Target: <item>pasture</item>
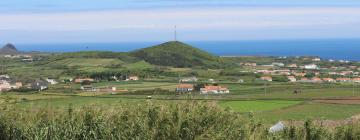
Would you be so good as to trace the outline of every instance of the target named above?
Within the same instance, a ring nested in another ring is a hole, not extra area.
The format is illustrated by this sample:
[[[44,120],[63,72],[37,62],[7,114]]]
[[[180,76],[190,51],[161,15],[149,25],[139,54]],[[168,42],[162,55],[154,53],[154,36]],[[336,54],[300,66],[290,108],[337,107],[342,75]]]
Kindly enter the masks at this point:
[[[355,115],[360,114],[360,105],[358,104],[360,97],[357,88],[353,97],[353,89],[343,85],[301,85],[306,87],[301,94],[293,94],[291,91],[297,87],[293,85],[288,85],[276,84],[268,86],[267,94],[264,94],[264,89],[262,85],[253,86],[249,85],[233,84],[223,84],[228,86],[232,92],[227,95],[175,95],[171,94],[165,95],[152,95],[152,99],[148,100],[146,95],[138,94],[134,95],[121,93],[114,95],[103,93],[92,93],[66,94],[52,93],[51,90],[40,93],[30,94],[10,93],[0,95],[0,100],[4,101],[16,108],[30,109],[51,108],[65,109],[69,107],[80,108],[88,106],[103,106],[101,107],[111,106],[136,105],[140,103],[160,103],[165,105],[180,104],[184,101],[201,102],[207,102],[246,116],[251,112],[255,117],[268,123],[274,123],[278,121],[291,120],[303,120],[306,118],[336,120],[343,120]],[[178,83],[141,81],[130,81],[126,82],[102,82],[93,84],[96,86],[115,86],[119,89],[138,90],[138,91],[147,90],[152,90],[158,88],[173,91]]]

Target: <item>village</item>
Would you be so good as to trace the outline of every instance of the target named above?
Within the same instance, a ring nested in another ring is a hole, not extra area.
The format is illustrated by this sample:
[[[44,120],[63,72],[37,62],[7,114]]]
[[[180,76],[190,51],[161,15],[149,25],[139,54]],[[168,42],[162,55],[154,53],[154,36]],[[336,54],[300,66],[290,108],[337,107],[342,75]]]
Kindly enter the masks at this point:
[[[342,66],[325,66],[323,67],[315,63],[323,61],[319,58],[312,58],[313,63],[302,65],[292,63],[286,64],[277,62],[267,65],[259,65],[256,63],[241,63],[242,66],[249,68],[251,72],[252,72],[258,76],[255,80],[270,82],[275,82],[273,81],[282,82],[290,82],[311,83],[352,83],[352,82],[356,83],[360,83],[360,79],[359,75],[360,67],[356,66],[348,65],[349,61],[345,61],[341,60],[338,62],[345,64]],[[334,60],[328,60],[328,62],[334,62]]]
[[[314,57],[316,58],[302,58],[304,59],[311,60],[311,63],[303,64],[293,63],[273,62],[270,64],[259,64],[255,62],[243,62],[238,64],[242,70],[238,73],[253,73],[254,77],[249,80],[238,79],[238,83],[274,82],[305,83],[319,83],[317,84],[326,83],[360,83],[360,79],[359,75],[360,67],[354,65],[350,65],[349,61],[341,60],[337,61],[333,60],[324,60]],[[111,93],[130,92],[126,89],[121,89],[112,85],[94,86],[94,84],[100,80],[83,76],[72,78],[61,79],[53,78],[38,78],[26,83],[15,80],[8,75],[0,75],[0,92],[15,91],[42,91],[48,89],[50,85],[55,85],[60,83],[67,84],[75,84],[82,85],[74,90],[84,91],[83,92]],[[178,83],[175,89],[169,91],[174,91],[178,94],[190,93],[207,94],[227,94],[231,92],[226,86],[222,86],[220,81],[217,81],[216,78],[205,79],[201,77],[192,76],[190,77],[177,78],[177,80],[171,82]],[[142,79],[137,75],[126,75],[126,77],[120,77],[114,76],[110,77],[115,81],[143,81],[147,79]],[[20,59],[26,63],[34,61],[30,55],[6,55],[2,57],[13,59]],[[330,65],[324,66],[320,65],[325,61],[328,63],[340,63],[342,66],[334,66]],[[282,60],[286,60],[287,58],[282,57]],[[70,86],[64,86],[64,88],[68,88]]]

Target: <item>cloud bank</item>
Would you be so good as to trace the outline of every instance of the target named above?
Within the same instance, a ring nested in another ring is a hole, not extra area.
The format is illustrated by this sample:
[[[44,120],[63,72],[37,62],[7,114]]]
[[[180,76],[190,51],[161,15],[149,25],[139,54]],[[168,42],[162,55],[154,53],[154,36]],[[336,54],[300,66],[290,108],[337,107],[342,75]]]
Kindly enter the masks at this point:
[[[252,7],[243,7],[221,8],[209,7],[207,8],[164,8],[160,9],[126,10],[85,11],[60,13],[44,13],[0,14],[0,41],[37,42],[58,40],[61,41],[75,41],[74,38],[80,41],[153,41],[166,40],[171,38],[174,25],[179,26],[179,31],[180,39],[187,40],[230,40],[253,39],[276,39],[299,38],[358,38],[360,29],[360,7]]]

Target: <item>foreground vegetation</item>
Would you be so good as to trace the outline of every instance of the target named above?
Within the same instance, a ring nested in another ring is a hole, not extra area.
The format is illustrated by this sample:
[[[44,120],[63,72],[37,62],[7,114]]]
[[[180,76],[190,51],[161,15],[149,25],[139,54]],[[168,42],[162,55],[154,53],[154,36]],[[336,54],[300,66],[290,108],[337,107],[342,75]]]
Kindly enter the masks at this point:
[[[252,115],[245,117],[226,109],[219,108],[216,104],[209,103],[187,102],[169,105],[155,103],[150,100],[144,103],[119,106],[109,108],[108,106],[90,106],[79,109],[75,109],[70,106],[66,109],[47,109],[25,110],[11,108],[2,106],[2,111],[0,115],[0,138],[3,139],[155,139],[159,140],[164,139],[245,139],[302,139],[306,140],[321,139],[327,140],[336,139],[360,139],[360,127],[355,123],[333,129],[324,128],[320,125],[316,125],[310,121],[306,121],[303,126],[295,126],[291,124],[282,131],[275,133],[269,133],[268,126],[255,119]]]

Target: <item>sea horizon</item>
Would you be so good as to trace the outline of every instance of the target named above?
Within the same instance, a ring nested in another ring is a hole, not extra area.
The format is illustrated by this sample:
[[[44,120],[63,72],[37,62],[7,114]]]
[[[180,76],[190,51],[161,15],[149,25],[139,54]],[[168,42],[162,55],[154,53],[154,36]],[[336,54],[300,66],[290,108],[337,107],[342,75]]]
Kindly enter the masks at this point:
[[[326,59],[341,60],[360,61],[360,49],[358,49],[360,45],[360,39],[305,39],[303,40],[252,40],[230,41],[183,41],[183,42],[218,56],[290,56],[317,56]],[[15,45],[19,51],[30,52],[34,51],[56,53],[70,52],[87,51],[101,51],[124,52],[128,52],[164,43],[159,41],[157,42],[125,42],[103,43],[31,43],[27,44],[23,43]]]

